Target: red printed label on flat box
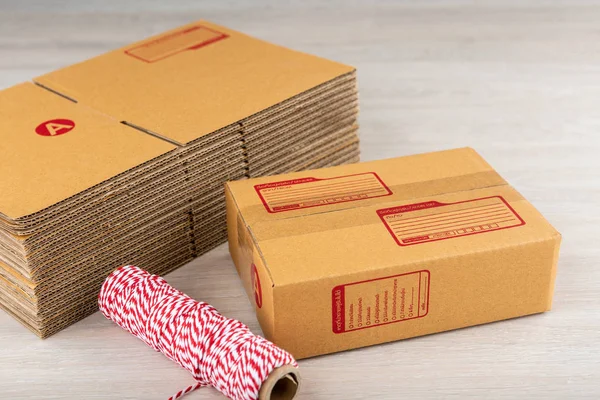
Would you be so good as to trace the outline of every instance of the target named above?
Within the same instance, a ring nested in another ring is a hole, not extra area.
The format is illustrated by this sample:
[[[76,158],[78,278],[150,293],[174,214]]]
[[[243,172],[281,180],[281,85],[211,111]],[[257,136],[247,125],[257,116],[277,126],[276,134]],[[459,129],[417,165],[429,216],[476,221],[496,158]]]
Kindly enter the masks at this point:
[[[405,246],[483,233],[525,225],[524,221],[501,196],[495,196],[452,203],[443,203],[432,201],[405,205],[377,210],[377,213],[398,245]]]
[[[150,63],[158,61],[184,51],[197,49],[228,37],[228,35],[200,25],[196,25],[173,33],[167,34],[155,39],[146,42],[130,49],[125,50],[126,54],[145,62]]]
[[[332,331],[337,334],[401,322],[426,316],[429,310],[430,278],[430,271],[422,270],[409,273],[341,285],[335,287],[332,291]]]
[[[266,209],[269,213],[274,213],[328,205],[392,195],[391,191],[383,182],[375,172],[368,172],[359,174],[320,179],[312,177],[255,185],[255,189]]]
[[[71,131],[75,127],[75,123],[69,119],[55,119],[46,121],[38,125],[35,129],[36,133],[41,136],[57,136],[62,135]]]

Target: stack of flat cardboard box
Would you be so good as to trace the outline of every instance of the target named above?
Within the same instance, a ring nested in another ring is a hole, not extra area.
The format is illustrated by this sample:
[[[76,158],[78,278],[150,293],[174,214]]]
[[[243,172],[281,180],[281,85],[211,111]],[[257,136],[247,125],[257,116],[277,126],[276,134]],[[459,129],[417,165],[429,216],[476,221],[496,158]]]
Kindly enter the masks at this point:
[[[358,161],[359,152],[356,119],[358,107],[355,73],[350,73],[328,82],[313,90],[284,102],[266,111],[243,121],[245,146],[249,163],[249,175],[253,177],[283,173],[285,171],[298,171]]]
[[[358,161],[356,73],[352,67],[292,51],[204,21],[189,25],[48,74],[0,92],[0,135],[3,147],[0,210],[0,306],[41,337],[47,337],[95,311],[97,291],[107,274],[121,264],[136,263],[153,273],[165,274],[226,240],[226,225],[223,181]]]

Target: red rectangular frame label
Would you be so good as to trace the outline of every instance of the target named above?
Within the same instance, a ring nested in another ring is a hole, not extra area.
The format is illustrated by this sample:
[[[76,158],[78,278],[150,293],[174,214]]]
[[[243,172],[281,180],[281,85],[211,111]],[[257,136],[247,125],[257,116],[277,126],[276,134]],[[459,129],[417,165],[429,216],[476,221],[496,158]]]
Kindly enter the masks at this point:
[[[407,246],[484,233],[525,225],[525,222],[508,203],[502,196],[492,196],[451,203],[444,203],[433,201],[411,204],[377,210],[378,215],[398,245]]]
[[[267,212],[275,213],[335,204],[368,199],[392,195],[392,192],[375,172],[367,172],[357,174],[328,178],[319,178],[309,177],[283,181],[260,184],[254,187]]]
[[[156,62],[185,51],[198,49],[212,43],[229,37],[229,35],[201,25],[196,25],[182,30],[167,34],[145,42],[129,49],[125,50],[125,54],[147,63],[151,63]]]
[[[413,272],[339,285],[332,289],[332,330],[335,334],[339,334],[426,317],[429,311],[430,283],[430,270],[420,270]]]

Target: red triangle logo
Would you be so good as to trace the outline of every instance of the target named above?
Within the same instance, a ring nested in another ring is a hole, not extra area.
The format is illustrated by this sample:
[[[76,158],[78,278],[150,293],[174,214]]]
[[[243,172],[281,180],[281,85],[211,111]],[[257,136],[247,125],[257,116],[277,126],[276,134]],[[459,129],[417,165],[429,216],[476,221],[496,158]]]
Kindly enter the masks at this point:
[[[38,125],[35,130],[36,133],[42,136],[57,136],[62,135],[71,131],[75,127],[75,123],[71,120],[67,119],[52,119],[44,122]]]

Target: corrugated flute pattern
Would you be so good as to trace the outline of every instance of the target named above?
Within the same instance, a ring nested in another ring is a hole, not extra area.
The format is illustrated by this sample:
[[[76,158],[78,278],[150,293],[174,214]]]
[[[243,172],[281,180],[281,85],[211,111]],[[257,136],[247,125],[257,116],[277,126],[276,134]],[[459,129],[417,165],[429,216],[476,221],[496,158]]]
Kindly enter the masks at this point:
[[[358,111],[356,77],[352,67],[282,48],[202,20],[37,78],[34,83],[23,83],[0,92],[0,135],[3,147],[0,210],[0,306],[41,337],[47,337],[97,310],[96,297],[103,279],[118,265],[139,263],[155,274],[166,274],[226,240],[226,228],[223,181],[358,162],[359,152],[356,120]]]

